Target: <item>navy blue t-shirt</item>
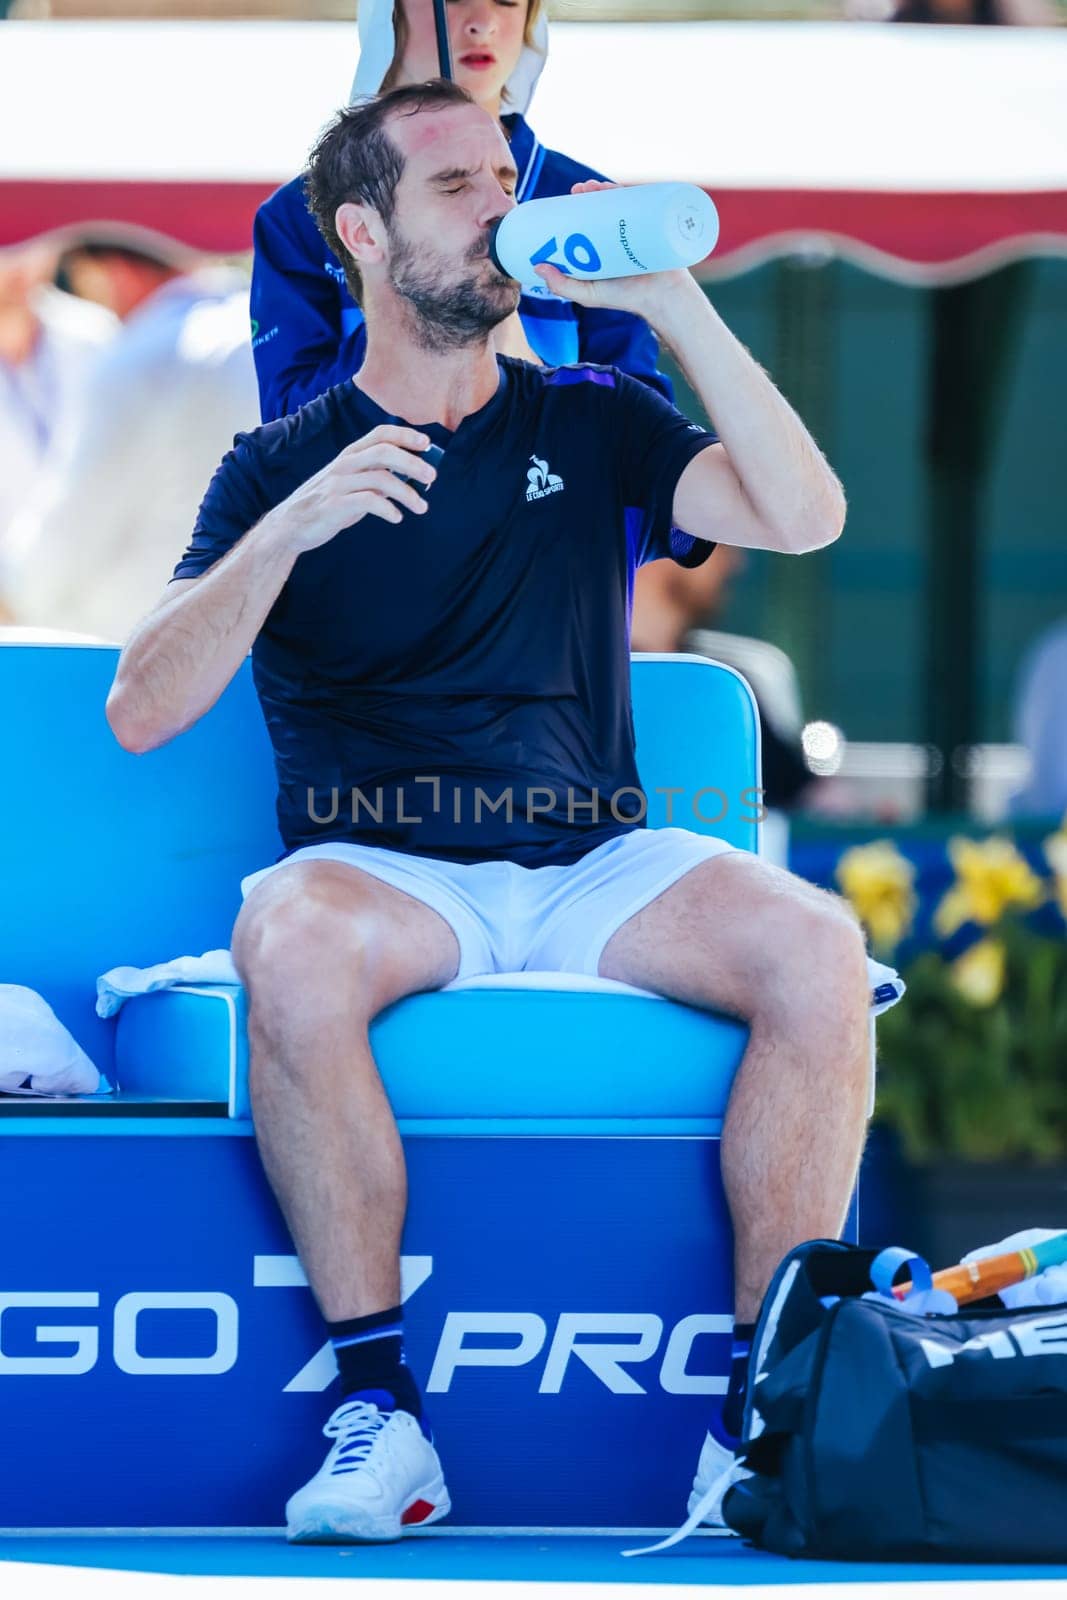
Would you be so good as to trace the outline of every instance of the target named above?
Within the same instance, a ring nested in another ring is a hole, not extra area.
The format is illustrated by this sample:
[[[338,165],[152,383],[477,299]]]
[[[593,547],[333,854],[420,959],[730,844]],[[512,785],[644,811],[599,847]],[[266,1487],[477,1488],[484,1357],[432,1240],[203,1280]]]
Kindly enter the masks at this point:
[[[253,646],[253,676],[275,752],[282,857],[308,844],[342,839],[465,863],[504,858],[530,867],[566,863],[643,822],[630,699],[629,628],[635,567],[667,555],[689,568],[703,563],[714,546],[671,528],[673,492],[686,463],[715,440],[645,385],[613,368],[584,365],[551,369],[500,356],[498,392],[456,429],[417,424],[444,452],[424,515],[406,514],[399,525],[371,516],[297,559]],[[327,390],[298,411],[236,438],[207,489],[190,545],[173,577],[201,576],[271,510],[348,445],[382,423],[397,422],[348,380]]]

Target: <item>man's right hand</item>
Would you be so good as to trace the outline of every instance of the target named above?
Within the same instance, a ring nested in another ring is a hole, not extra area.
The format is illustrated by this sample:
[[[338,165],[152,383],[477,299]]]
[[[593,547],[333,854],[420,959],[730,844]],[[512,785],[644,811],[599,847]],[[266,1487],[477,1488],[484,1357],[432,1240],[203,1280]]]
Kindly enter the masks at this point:
[[[327,466],[309,479],[269,514],[270,520],[285,529],[286,543],[298,554],[324,545],[339,532],[373,514],[395,524],[403,521],[402,506],[419,515],[429,508],[413,483],[405,483],[400,475],[428,487],[436,477],[436,469],[420,455],[432,443],[428,436],[415,429],[396,425],[381,425],[342,450]]]

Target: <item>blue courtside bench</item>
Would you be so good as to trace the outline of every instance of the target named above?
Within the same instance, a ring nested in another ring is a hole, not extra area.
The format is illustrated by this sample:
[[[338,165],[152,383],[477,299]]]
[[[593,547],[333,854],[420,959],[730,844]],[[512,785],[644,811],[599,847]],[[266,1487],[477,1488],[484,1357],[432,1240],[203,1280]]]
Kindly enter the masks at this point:
[[[244,996],[239,986],[192,987],[133,999],[111,1020],[95,1016],[95,977],[115,965],[143,966],[228,945],[244,876],[278,857],[273,760],[247,662],[209,715],[170,745],[138,757],[120,749],[103,715],[119,652],[112,646],[8,643],[0,652],[5,778],[0,799],[5,914],[0,932],[0,980],[38,988],[118,1091],[106,1101],[0,1103],[0,1204],[5,1223],[0,1286],[0,1487],[6,1524],[22,1527],[276,1527],[288,1492],[319,1465],[333,1366],[319,1319],[257,1159],[248,1107]],[[704,1428],[707,1395],[725,1388],[730,1326],[730,1233],[718,1171],[718,1137],[729,1089],[748,1035],[741,1024],[617,985],[527,974],[474,981],[402,1000],[375,1020],[371,1040],[404,1136],[412,1185],[403,1261],[411,1364],[425,1387],[459,1526],[663,1526],[681,1518]],[[638,761],[653,826],[662,824],[672,788],[675,822],[757,849],[758,723],[752,695],[738,674],[702,658],[645,656],[632,662]]]

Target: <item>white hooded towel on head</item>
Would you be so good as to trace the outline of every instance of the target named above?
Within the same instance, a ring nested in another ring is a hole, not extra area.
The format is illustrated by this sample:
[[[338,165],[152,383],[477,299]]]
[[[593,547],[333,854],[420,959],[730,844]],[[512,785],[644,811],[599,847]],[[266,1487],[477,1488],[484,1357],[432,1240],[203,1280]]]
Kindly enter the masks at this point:
[[[92,1094],[99,1090],[102,1082],[100,1073],[66,1027],[61,1023],[44,997],[31,988],[13,984],[0,984],[0,1092],[43,1095]]]
[[[358,17],[360,53],[349,102],[376,95],[392,64],[396,43],[393,19],[396,0],[361,0]],[[548,29],[543,7],[534,28],[534,44],[524,46],[516,67],[504,88],[502,112],[525,114],[547,57]]]

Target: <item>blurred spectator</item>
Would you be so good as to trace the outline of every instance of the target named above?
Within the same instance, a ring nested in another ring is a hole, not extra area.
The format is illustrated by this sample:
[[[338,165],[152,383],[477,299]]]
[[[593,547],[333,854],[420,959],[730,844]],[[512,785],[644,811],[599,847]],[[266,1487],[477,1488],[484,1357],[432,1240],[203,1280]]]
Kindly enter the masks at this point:
[[[848,0],[847,11],[853,19],[921,23],[932,23],[966,25],[1013,25],[1054,26],[1060,21],[1055,7],[1047,0]]]
[[[899,22],[977,25],[1013,24],[1018,25],[1053,25],[1057,19],[1054,10],[1042,0],[899,0],[892,19]]]
[[[1026,748],[1032,766],[1026,786],[1009,801],[1010,816],[1060,816],[1067,811],[1067,619],[1063,619],[1038,638],[1023,661],[1018,678],[1014,710],[1014,739]]]
[[[56,248],[44,240],[0,250],[0,564],[4,558],[12,520],[40,479],[70,425],[90,366],[119,325],[111,314],[52,287]],[[0,607],[5,597],[0,583]]]
[[[164,594],[176,557],[186,543],[206,484],[237,431],[258,425],[258,399],[248,333],[247,281],[232,269],[207,266],[175,244],[140,230],[124,230],[84,239],[65,253],[60,268],[77,293],[101,302],[121,319],[121,331],[92,372],[77,427],[55,475],[23,510],[12,529],[5,585],[16,622],[82,630],[121,642]]]
[[[743,549],[720,544],[701,567],[689,570],[669,561],[655,561],[637,570],[630,648],[640,652],[682,652],[707,656],[737,669],[750,684],[759,709],[762,735],[762,771],[765,808],[764,854],[785,864],[788,832],[783,813],[794,806],[818,781],[805,763],[800,740],[802,720],[795,671],[783,652],[763,641],[711,630],[702,625],[714,621],[726,610],[729,582],[746,564]]]

